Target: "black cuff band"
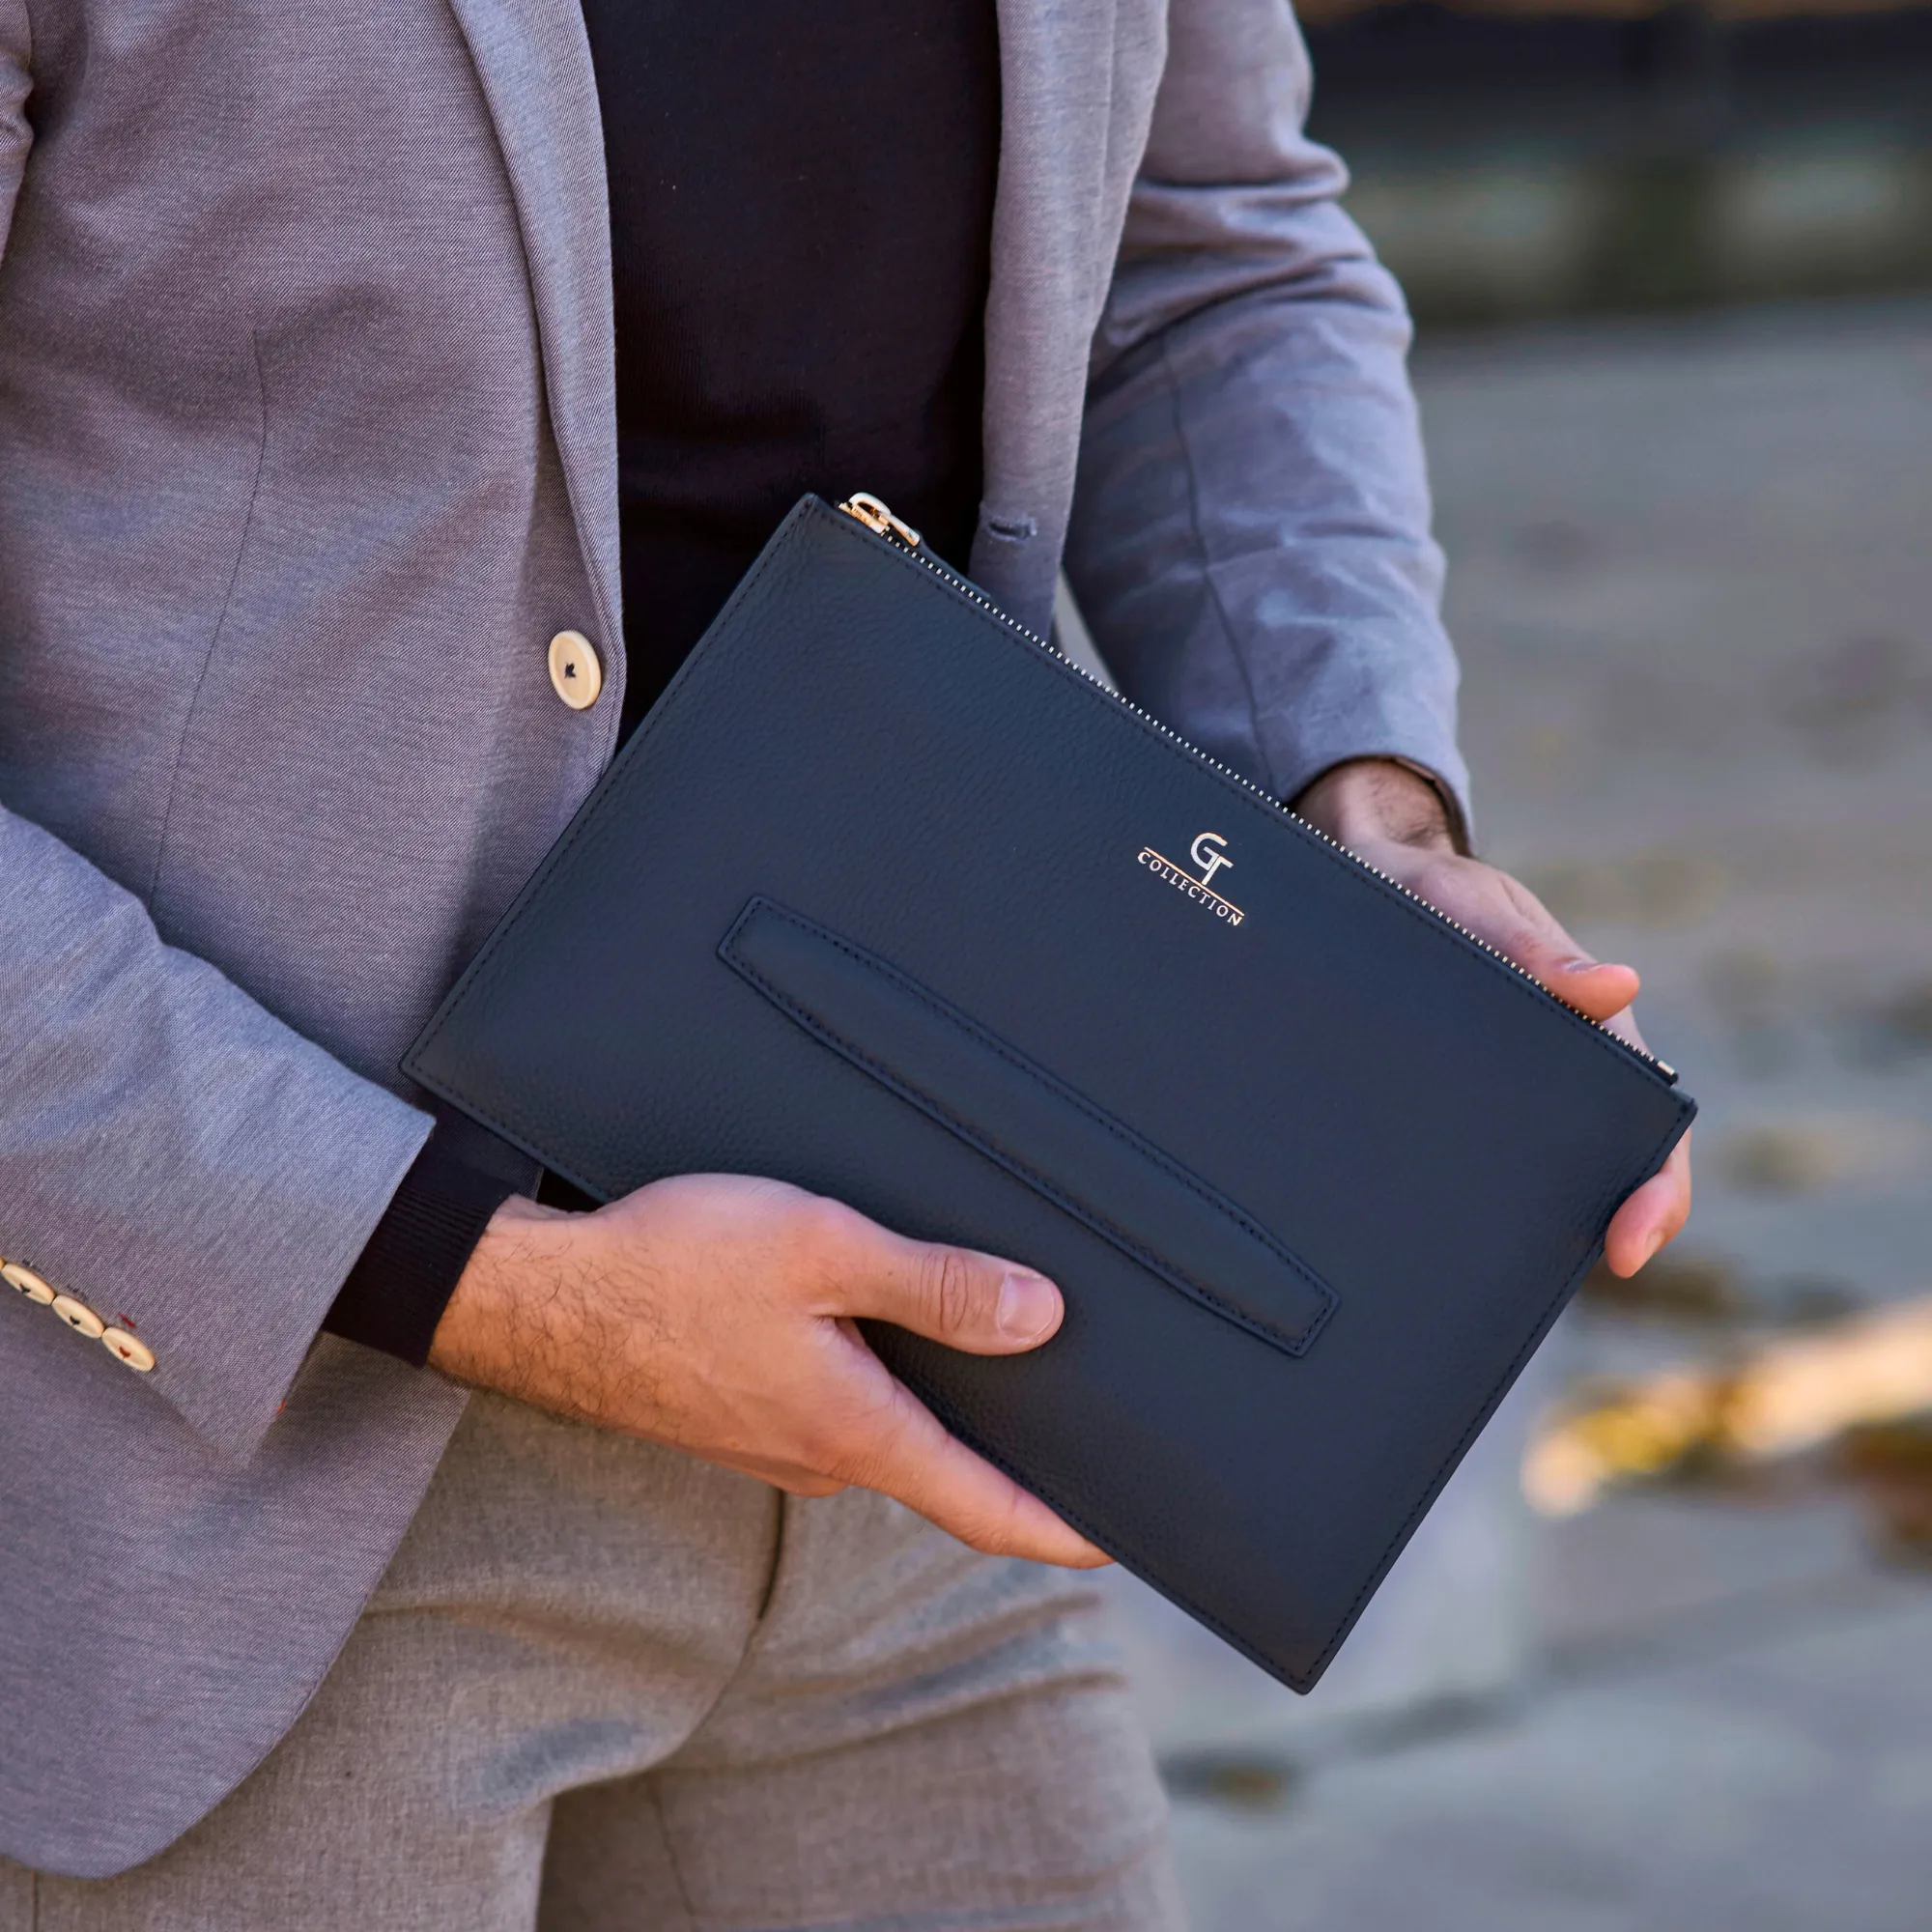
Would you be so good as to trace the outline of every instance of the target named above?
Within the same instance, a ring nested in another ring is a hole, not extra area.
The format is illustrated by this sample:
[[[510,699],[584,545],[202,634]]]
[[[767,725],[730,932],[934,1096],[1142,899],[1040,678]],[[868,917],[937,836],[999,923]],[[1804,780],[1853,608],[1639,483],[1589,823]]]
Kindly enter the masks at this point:
[[[323,1325],[324,1329],[388,1353],[420,1368],[426,1362],[436,1329],[469,1259],[496,1210],[520,1188],[515,1183],[450,1157],[439,1148],[440,1127],[424,1146],[343,1285]]]

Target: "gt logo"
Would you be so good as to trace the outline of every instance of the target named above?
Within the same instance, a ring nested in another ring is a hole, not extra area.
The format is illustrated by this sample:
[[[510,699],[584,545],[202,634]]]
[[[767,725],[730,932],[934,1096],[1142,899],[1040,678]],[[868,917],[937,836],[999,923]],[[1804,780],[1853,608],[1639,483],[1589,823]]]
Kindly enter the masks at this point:
[[[1196,867],[1201,868],[1201,884],[1209,886],[1217,870],[1224,867],[1232,868],[1233,862],[1225,854],[1226,839],[1214,832],[1204,832],[1196,837],[1190,847],[1190,853]]]
[[[1238,927],[1246,918],[1245,912],[1211,888],[1210,882],[1221,868],[1232,868],[1233,862],[1225,853],[1226,838],[1214,832],[1198,834],[1188,849],[1200,876],[1189,873],[1151,846],[1143,846],[1135,862],[1190,899],[1206,908],[1231,927]]]

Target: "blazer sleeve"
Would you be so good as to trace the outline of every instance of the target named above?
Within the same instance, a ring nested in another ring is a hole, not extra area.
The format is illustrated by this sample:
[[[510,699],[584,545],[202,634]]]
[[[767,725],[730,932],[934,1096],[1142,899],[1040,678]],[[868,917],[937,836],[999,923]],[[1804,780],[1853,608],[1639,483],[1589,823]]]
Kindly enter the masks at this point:
[[[294,1032],[209,964],[161,941],[142,902],[40,827],[3,810],[0,816],[0,1254],[138,1340],[155,1357],[145,1384],[217,1452],[245,1460],[266,1434],[340,1289],[434,1122]],[[102,1371],[129,1374],[97,1347]]]
[[[219,1455],[244,1460],[266,1435],[337,1292],[430,1130],[432,1121],[293,1032],[211,965],[163,943],[141,901],[39,825],[0,807],[0,1257],[69,1298],[20,1309],[28,1319],[52,1321],[71,1308],[134,1336],[155,1360],[144,1385]],[[30,49],[23,0],[0,0],[0,261],[29,153]],[[77,1319],[75,1374],[132,1374],[92,1337],[93,1319]]]
[[[1171,0],[1168,58],[1112,288],[1096,336],[1065,568],[1097,644],[1127,695],[1285,800],[1340,760],[1373,753],[1406,758],[1435,773],[1466,815],[1467,774],[1455,743],[1457,663],[1438,615],[1443,560],[1430,534],[1430,502],[1418,420],[1405,364],[1411,332],[1402,295],[1338,200],[1348,182],[1340,160],[1303,132],[1311,81],[1307,51],[1287,0]]]

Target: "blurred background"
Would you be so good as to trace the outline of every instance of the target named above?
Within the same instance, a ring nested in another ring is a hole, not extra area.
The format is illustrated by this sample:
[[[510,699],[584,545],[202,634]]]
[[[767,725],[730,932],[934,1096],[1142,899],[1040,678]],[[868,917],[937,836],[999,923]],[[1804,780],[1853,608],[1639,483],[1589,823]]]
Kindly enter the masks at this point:
[[[1642,968],[1649,1037],[1700,1100],[1698,1205],[1687,1236],[1633,1286],[1595,1281],[1458,1477],[1323,1686],[1297,1700],[1125,1578],[1112,1582],[1169,1782],[1197,1932],[1916,1931],[1932,1922],[1932,0],[1861,9],[1796,0],[1653,7],[1640,0],[1503,0],[1485,8],[1303,0],[1318,73],[1315,127],[1353,166],[1352,210],[1406,281],[1421,326],[1416,371],[1430,435],[1484,854],[1527,878],[1590,948]]]

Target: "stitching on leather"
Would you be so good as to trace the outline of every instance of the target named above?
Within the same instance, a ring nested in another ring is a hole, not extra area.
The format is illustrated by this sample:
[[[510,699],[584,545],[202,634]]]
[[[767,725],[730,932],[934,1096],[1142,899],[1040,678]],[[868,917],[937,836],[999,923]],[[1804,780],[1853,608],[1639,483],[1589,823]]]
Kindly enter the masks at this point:
[[[790,1010],[796,1005],[738,953],[727,952],[756,910],[763,910],[819,937],[862,966],[893,981],[929,1010],[1081,1112],[1197,1196],[1204,1204],[1240,1227],[1295,1273],[1325,1306],[1317,1322],[1323,1321],[1336,1301],[1335,1292],[1235,1205],[1218,1196],[1179,1164],[1076,1092],[1037,1067],[994,1035],[886,962],[816,923],[760,896],[754,898],[738,918],[720,950],[731,964]],[[895,1085],[920,1093],[806,1009],[795,1007],[799,1017],[838,1042]],[[1243,1325],[1256,1326],[1255,1318],[1244,1318],[1180,1269],[1136,1245],[1134,1251],[1152,1260]],[[983,1134],[989,1145],[1017,1167],[1026,1165]],[[1107,1224],[1111,1235],[1130,1243],[1132,1239]],[[941,1103],[933,1101],[934,1108],[953,1119]],[[957,1122],[977,1135],[981,1130]],[[1300,1347],[1314,1338],[1312,1328]]]
[[[819,938],[865,968],[893,982],[942,1020],[972,1037],[1158,1167],[1219,1214],[1234,1222],[1301,1278],[1314,1293],[1333,1304],[1335,1291],[1235,1203],[1222,1196],[1170,1155],[1029,1059],[980,1023],[892,964],[826,927],[761,895],[756,895],[735,922],[721,950],[731,947],[755,911],[761,909]]]
[[[864,967],[894,982],[930,1011],[1076,1109],[1141,1156],[1151,1161],[1208,1206],[1253,1236],[1330,1307],[1336,1299],[1335,1291],[1234,1203],[1222,1197],[1161,1150],[1119,1122],[1091,1100],[1032,1063],[999,1037],[882,959],[822,926],[765,898],[753,903],[820,938]],[[724,945],[730,946],[753,913],[750,906],[736,923]],[[748,962],[741,969],[755,977]]]
[[[734,967],[803,1028],[825,1041],[883,1085],[954,1133],[968,1145],[980,1149],[1044,1198],[1188,1296],[1254,1336],[1297,1357],[1305,1353],[1325,1324],[1334,1303],[1328,1297],[1299,1335],[1290,1335],[1228,1304],[1169,1261],[1143,1246],[1110,1221],[1050,1180],[993,1138],[898,1077],[740,960],[733,960]]]
[[[1251,1230],[1315,1293],[1320,1307],[1295,1337],[1231,1305],[1167,1259],[1145,1247],[1101,1214],[1064,1190],[984,1130],[975,1126],[892,1070],[765,977],[741,954],[727,951],[753,910],[746,909],[720,949],[728,963],[799,1024],[968,1143],[982,1150],[1049,1201],[1193,1298],[1248,1332],[1296,1357],[1305,1353],[1323,1328],[1336,1304],[1335,1293],[1266,1236]],[[1138,1153],[1152,1151],[1090,1105],[1082,1110],[1114,1131]],[[1192,1189],[1206,1204],[1232,1219],[1239,1219],[1194,1182]],[[763,907],[809,930],[817,928],[765,900]],[[832,934],[823,934],[831,943],[851,954]],[[940,1017],[956,1021],[953,1014],[935,1008]],[[870,967],[874,962],[853,952],[860,963]],[[1162,1159],[1163,1171],[1174,1173],[1171,1165]],[[1184,1171],[1173,1178],[1185,1180]]]

